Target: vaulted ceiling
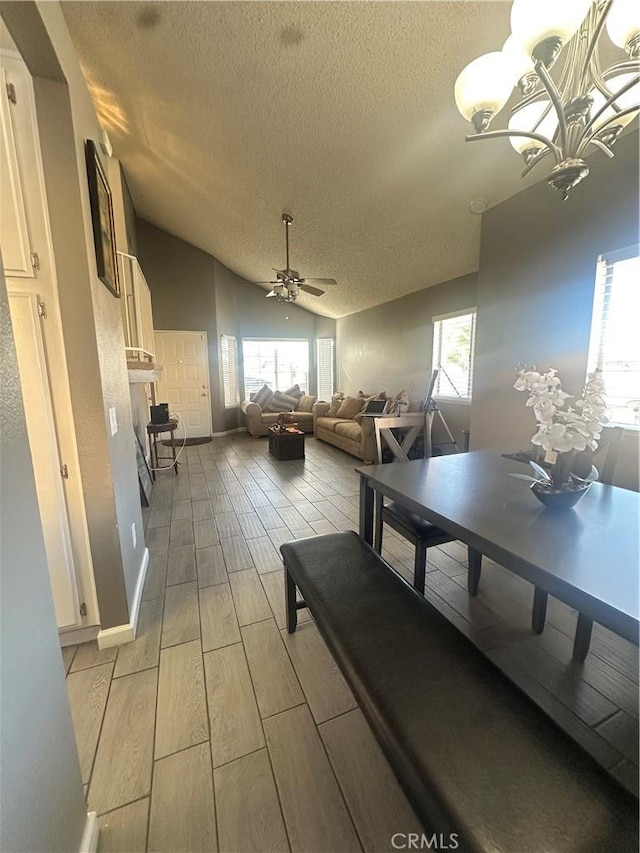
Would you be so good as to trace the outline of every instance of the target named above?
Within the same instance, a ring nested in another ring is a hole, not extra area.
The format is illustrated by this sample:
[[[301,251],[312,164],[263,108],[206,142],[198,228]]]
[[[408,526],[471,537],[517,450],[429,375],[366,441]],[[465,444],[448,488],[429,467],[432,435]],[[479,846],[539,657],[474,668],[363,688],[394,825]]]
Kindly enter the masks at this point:
[[[469,212],[470,201],[481,198],[491,206],[522,189],[521,162],[506,140],[466,144],[463,136],[471,129],[455,110],[453,85],[460,69],[481,52],[500,48],[509,33],[509,3],[497,2],[195,2],[178,2],[63,2],[63,9],[100,117],[125,168],[138,215],[212,254],[243,277],[253,281],[272,278],[271,267],[284,267],[283,211],[292,213],[291,265],[305,276],[335,277],[340,284],[319,298],[303,294],[299,304],[325,316],[341,316],[477,270],[481,219]]]

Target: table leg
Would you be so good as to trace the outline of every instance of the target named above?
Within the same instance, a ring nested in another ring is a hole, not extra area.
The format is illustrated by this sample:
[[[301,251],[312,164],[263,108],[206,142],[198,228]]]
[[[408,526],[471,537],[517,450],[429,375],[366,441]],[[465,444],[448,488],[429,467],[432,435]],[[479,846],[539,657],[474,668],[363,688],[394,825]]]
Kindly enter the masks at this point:
[[[537,634],[541,634],[545,626],[548,596],[546,592],[535,586],[532,614],[532,631]]]
[[[380,554],[382,553],[383,523],[382,519],[383,497],[380,493],[376,492],[374,500],[374,522],[375,528],[373,548]]]
[[[573,659],[580,662],[584,661],[589,650],[593,624],[593,619],[580,612],[578,618],[576,631],[573,650]]]
[[[156,434],[154,433],[151,438],[150,450],[152,466],[152,470],[151,471],[153,480],[156,481],[156,470],[158,466],[157,459],[157,453]]]
[[[469,565],[468,572],[468,592],[472,595],[476,595],[478,591],[479,583],[481,575],[482,555],[481,553],[469,547],[468,550],[468,561]]]
[[[285,564],[284,570],[285,578],[286,621],[287,623],[287,630],[289,634],[294,633],[297,626],[297,612],[296,589],[296,585]]]
[[[374,491],[369,485],[367,477],[361,473],[360,478],[360,494],[359,517],[359,531],[360,535],[369,545],[373,545],[374,511]]]
[[[176,461],[175,440],[175,430],[171,430],[171,444],[173,463],[174,470],[176,475],[178,475],[178,462]]]

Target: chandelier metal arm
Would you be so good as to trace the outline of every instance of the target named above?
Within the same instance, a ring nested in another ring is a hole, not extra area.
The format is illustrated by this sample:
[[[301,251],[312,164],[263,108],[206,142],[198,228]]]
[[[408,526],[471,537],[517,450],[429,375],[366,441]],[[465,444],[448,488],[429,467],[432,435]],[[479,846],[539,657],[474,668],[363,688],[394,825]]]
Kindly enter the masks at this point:
[[[560,139],[560,149],[566,157],[568,148],[567,129],[567,124],[559,92],[541,60],[538,60],[535,65],[535,70],[548,93],[558,116]],[[559,162],[562,160],[562,155]]]
[[[586,133],[593,123],[593,119],[585,129],[585,135],[577,153],[580,154],[590,144],[596,144],[596,141],[601,142],[601,140],[596,140],[595,135],[601,133],[605,128],[619,120],[622,117],[629,114],[637,112],[640,110],[640,102],[622,110],[613,115],[599,126],[596,132],[587,138]],[[609,156],[613,156],[612,152]]]
[[[526,167],[521,174],[522,178],[526,177],[529,173],[539,162],[542,159],[550,153],[552,153],[548,147],[539,151],[535,157],[528,163]]]
[[[584,64],[583,84],[587,83],[586,77],[591,69],[592,60],[594,57],[600,36],[604,28],[607,16],[611,7],[613,0],[607,0],[600,11],[600,16],[598,19],[586,53]],[[599,89],[597,75],[592,73],[593,81]]]
[[[592,144],[604,152],[609,159],[614,158],[614,153],[605,143],[598,139],[594,136],[589,139],[585,146],[589,144]],[[579,154],[583,150],[581,147]]]
[[[623,86],[616,92],[612,94],[608,91],[609,97],[599,109],[594,113],[584,129],[585,136],[597,120],[608,108],[614,106],[614,102],[634,86],[640,81],[640,73]],[[638,109],[640,105],[635,105],[625,110],[620,110],[612,119],[618,118],[623,115]],[[611,119],[604,123],[607,124],[612,120]]]
[[[465,139],[468,142],[491,138],[516,137],[527,137],[539,141],[545,145],[554,156],[557,164],[562,163],[562,154],[559,148],[549,139],[540,133],[518,130],[505,130],[490,131],[466,136]]]

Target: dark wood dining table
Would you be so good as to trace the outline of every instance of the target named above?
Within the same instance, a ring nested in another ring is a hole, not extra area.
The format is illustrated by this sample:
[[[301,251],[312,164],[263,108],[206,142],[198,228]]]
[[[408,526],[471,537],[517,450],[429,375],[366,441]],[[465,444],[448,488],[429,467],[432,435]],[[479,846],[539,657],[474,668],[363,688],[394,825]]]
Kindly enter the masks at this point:
[[[573,510],[553,511],[540,504],[525,482],[509,477],[509,473],[523,473],[522,464],[500,456],[499,451],[483,450],[408,462],[359,467],[360,483],[360,534],[369,544],[373,544],[375,492],[399,502],[426,520],[435,524],[476,550],[629,641],[638,645],[640,556],[639,551],[640,497],[638,493],[596,482]]]

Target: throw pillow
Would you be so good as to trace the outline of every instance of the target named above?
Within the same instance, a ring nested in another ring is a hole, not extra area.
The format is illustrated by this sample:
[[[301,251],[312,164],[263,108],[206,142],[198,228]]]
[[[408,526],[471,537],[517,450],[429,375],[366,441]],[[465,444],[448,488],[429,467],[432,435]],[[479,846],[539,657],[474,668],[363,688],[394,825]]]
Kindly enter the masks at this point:
[[[283,392],[286,396],[293,397],[297,399],[303,396],[304,392],[300,388],[298,384],[292,386]]]
[[[336,417],[339,409],[343,402],[343,400],[340,399],[332,401],[329,409],[326,414],[327,417]]]
[[[307,395],[303,395],[298,402],[297,411],[304,412],[312,413],[312,408],[317,398],[314,396]]]
[[[252,398],[253,402],[257,403],[264,411],[273,396],[273,391],[265,384]]]
[[[271,398],[265,411],[273,413],[286,412],[294,410],[298,402],[297,398],[289,396],[279,391],[276,391]]]
[[[364,398],[351,397],[347,397],[341,405],[337,412],[336,417],[348,419],[353,419],[363,408],[365,400]]]

